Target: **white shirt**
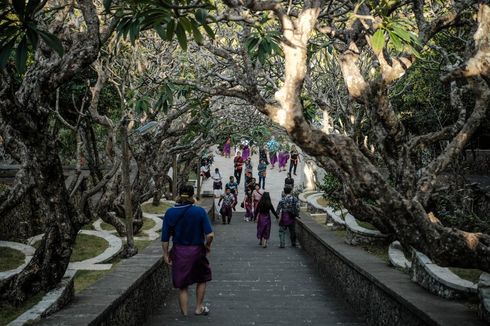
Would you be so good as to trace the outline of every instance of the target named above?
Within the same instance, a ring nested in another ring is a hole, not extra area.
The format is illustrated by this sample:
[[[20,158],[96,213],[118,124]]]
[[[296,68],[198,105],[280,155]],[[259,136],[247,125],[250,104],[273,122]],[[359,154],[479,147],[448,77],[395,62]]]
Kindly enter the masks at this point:
[[[217,174],[216,172],[212,174],[211,178],[215,181],[221,181],[222,178],[219,172]]]

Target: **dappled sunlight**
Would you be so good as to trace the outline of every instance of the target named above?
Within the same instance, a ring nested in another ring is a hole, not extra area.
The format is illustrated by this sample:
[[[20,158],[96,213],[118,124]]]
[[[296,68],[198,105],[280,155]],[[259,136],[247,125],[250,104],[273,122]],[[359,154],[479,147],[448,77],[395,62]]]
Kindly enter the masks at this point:
[[[308,189],[315,189],[316,187],[316,177],[315,173],[316,169],[316,164],[315,164],[311,161],[307,161],[304,166],[303,173],[304,171],[305,181],[305,188]]]
[[[475,250],[479,243],[479,237],[477,233],[471,233],[465,232],[463,233],[465,242],[469,249]]]

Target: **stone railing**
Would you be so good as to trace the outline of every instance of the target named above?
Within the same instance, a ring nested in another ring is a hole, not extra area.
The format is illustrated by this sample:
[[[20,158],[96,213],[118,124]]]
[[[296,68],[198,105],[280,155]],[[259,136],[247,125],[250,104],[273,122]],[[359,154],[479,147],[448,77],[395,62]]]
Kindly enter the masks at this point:
[[[45,294],[39,303],[26,311],[7,325],[10,326],[16,326],[29,325],[43,318],[60,310],[68,304],[72,299],[74,295],[74,277],[77,271],[71,270],[67,270],[59,284],[52,290]]]
[[[486,273],[482,273],[479,280],[478,287],[478,296],[480,301],[479,308],[479,314],[481,318],[489,324],[490,324],[490,274]]]
[[[171,283],[169,269],[163,261],[160,241],[156,241],[140,253],[118,264],[112,272],[96,282],[77,295],[75,300],[66,308],[42,320],[40,325],[137,325],[142,323],[157,307],[162,305],[171,288]]]
[[[443,299],[421,290],[419,286],[375,256],[367,255],[363,249],[346,244],[344,240],[314,221],[306,214],[302,214],[298,221],[296,230],[301,246],[313,259],[320,275],[342,295],[354,309],[364,316],[369,325],[460,325],[470,326],[477,325],[484,325],[475,314],[460,303]]]
[[[412,264],[406,257],[403,251],[403,249],[399,241],[395,241],[390,244],[390,245],[388,249],[388,253],[390,264],[394,267],[401,269],[403,271],[408,273],[411,268]]]
[[[447,268],[439,266],[433,263],[427,256],[420,252],[413,250],[412,265],[410,272],[411,279],[425,288],[430,292],[444,298],[451,299],[458,299],[476,296],[477,292],[477,285],[469,281],[462,279]]]
[[[322,197],[324,193],[316,193],[303,199],[299,199],[306,201],[308,207],[307,211],[313,214],[326,214],[326,224],[335,229],[345,229],[347,230],[345,241],[352,246],[378,242],[385,243],[388,237],[377,230],[368,229],[358,224],[357,220],[345,210],[341,211],[335,211],[331,206],[324,206],[318,203],[318,199]]]
[[[157,239],[152,244],[136,255],[126,260],[121,261],[111,272],[75,296],[75,300],[66,308],[42,320],[40,325],[141,325],[152,312],[163,304],[171,289],[171,275],[169,267],[163,262],[161,242]],[[201,201],[201,206],[208,212],[213,206],[213,198],[206,198]]]

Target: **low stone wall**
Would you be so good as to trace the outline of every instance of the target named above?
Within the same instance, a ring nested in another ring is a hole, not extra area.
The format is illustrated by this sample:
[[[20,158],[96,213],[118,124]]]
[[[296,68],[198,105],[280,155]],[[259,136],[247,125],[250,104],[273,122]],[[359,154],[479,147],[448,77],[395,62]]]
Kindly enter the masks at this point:
[[[320,275],[338,291],[354,309],[364,316],[369,325],[402,325],[406,326],[415,325],[485,325],[478,318],[476,314],[470,311],[462,304],[434,296],[410,281],[409,277],[401,272],[389,267],[380,259],[367,253],[361,249],[347,245],[342,239],[314,221],[307,214],[302,214],[302,219],[298,220],[297,227],[297,235],[302,247],[313,259]]]
[[[462,279],[453,273],[447,268],[439,266],[433,263],[427,256],[420,252],[413,250],[412,265],[410,272],[411,279],[425,288],[430,292],[441,297],[448,299],[463,299],[471,297],[476,297],[477,293],[477,285],[469,281]]]
[[[480,302],[479,309],[479,316],[489,324],[490,324],[490,274],[486,273],[482,273],[479,280],[478,289],[478,294]]]
[[[122,262],[113,271],[78,294],[66,308],[41,321],[40,325],[139,325],[158,307],[164,304],[165,300],[171,289],[171,282],[170,271],[163,261],[160,241],[157,240],[136,256]]]

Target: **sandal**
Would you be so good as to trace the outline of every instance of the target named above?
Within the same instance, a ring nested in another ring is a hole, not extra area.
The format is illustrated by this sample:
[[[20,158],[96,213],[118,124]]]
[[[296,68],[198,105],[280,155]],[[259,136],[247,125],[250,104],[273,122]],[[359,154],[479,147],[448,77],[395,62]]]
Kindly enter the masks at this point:
[[[202,310],[200,313],[195,313],[196,316],[206,316],[208,315],[210,311],[208,307],[204,306],[203,305]]]

